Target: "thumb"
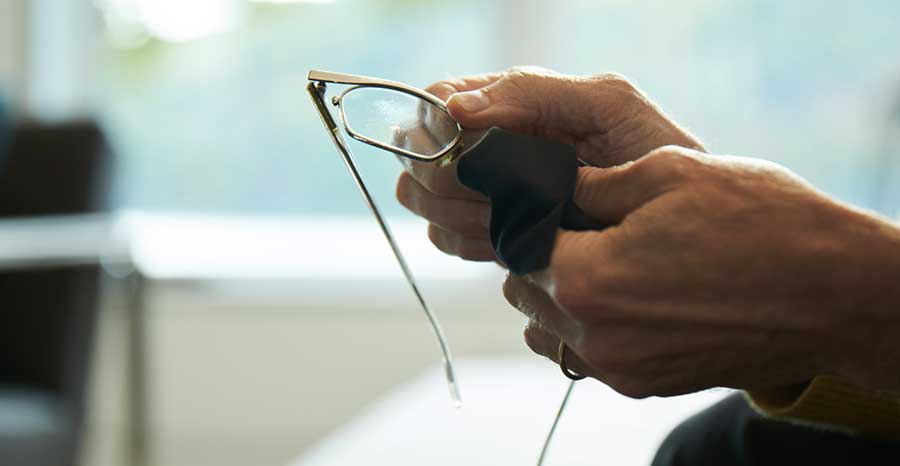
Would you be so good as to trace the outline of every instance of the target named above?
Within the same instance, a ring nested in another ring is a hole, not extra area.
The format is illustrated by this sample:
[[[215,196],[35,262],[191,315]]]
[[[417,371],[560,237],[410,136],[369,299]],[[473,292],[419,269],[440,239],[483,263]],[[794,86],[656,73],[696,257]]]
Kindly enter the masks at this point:
[[[506,72],[494,82],[482,88],[453,94],[448,101],[448,108],[452,117],[465,127],[477,129],[497,126],[509,129],[542,130],[573,137],[600,130],[614,128],[635,111],[637,105],[647,105],[641,93],[623,78],[612,73],[592,77],[566,76],[537,68],[520,68]]]
[[[670,190],[689,175],[691,161],[695,158],[694,151],[674,146],[668,146],[656,150],[636,161],[608,168],[582,167],[578,171],[573,199],[576,205],[588,216],[604,223],[615,224],[619,223],[630,213],[638,209],[643,205]]]

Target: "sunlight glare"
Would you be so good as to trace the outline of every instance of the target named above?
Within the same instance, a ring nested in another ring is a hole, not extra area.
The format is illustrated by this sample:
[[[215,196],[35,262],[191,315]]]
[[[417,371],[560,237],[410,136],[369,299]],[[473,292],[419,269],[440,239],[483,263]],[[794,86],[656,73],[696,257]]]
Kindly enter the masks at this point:
[[[172,42],[184,42],[215,34],[226,32],[236,27],[242,15],[242,2],[235,0],[193,0],[189,1],[175,0],[136,0],[136,5],[143,23],[149,32],[163,41]]]

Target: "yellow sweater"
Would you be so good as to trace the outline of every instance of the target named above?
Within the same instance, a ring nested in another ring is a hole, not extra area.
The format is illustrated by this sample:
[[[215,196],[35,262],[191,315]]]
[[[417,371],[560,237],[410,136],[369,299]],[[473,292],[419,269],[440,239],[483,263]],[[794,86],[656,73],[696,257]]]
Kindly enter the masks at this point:
[[[798,423],[845,431],[850,433],[873,436],[900,442],[900,394],[867,390],[838,377],[824,375],[815,377],[800,394],[789,399],[777,391],[752,391],[747,394],[752,404],[757,410],[766,415]]]

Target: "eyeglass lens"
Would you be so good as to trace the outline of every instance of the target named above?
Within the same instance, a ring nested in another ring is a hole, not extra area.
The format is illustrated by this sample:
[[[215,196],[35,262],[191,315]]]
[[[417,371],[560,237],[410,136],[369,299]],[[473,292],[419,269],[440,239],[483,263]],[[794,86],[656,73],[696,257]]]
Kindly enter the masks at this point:
[[[361,136],[388,146],[409,151],[426,156],[432,156],[442,151],[453,143],[459,132],[459,127],[446,111],[427,101],[406,93],[387,89],[372,87],[359,87],[345,94],[342,100],[342,107],[349,130]]]

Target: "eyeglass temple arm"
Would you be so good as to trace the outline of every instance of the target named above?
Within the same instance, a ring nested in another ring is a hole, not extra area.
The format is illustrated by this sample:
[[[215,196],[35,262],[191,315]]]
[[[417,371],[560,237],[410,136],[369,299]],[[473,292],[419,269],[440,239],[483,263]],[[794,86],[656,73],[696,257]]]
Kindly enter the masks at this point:
[[[312,70],[308,72],[307,80],[343,84],[362,85],[385,84],[396,85],[401,83],[375,78],[358,75],[316,70]]]

